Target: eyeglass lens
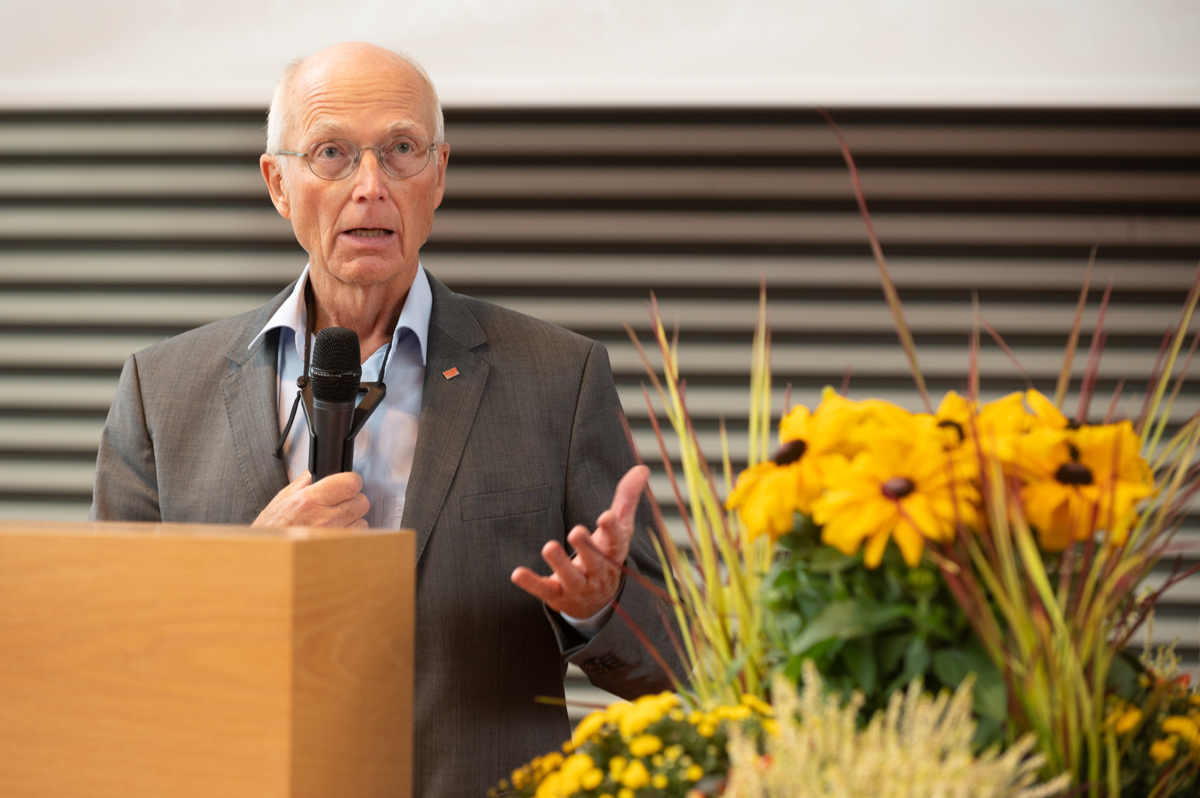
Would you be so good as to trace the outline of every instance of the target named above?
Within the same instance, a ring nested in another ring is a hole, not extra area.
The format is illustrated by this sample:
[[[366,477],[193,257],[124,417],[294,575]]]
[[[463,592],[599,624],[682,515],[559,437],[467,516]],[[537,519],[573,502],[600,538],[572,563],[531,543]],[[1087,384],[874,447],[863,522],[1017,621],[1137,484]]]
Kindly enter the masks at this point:
[[[430,158],[431,146],[417,137],[401,136],[381,147],[363,149],[375,149],[384,169],[396,177],[403,178],[410,177],[422,171]],[[329,180],[341,179],[353,172],[363,151],[350,142],[342,140],[330,140],[316,143],[310,148],[307,159],[310,167],[317,176]]]

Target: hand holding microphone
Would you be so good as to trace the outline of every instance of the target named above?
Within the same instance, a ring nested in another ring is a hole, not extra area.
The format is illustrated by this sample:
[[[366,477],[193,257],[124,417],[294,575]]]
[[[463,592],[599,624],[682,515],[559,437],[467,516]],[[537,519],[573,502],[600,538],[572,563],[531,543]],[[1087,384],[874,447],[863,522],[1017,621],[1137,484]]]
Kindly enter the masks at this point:
[[[309,433],[309,469],[276,495],[254,522],[254,526],[330,526],[367,527],[364,517],[369,509],[369,501],[362,494],[362,480],[352,469],[355,436],[385,395],[382,372],[378,382],[368,385],[361,384],[361,357],[357,333],[345,328],[330,327],[320,330],[316,337],[308,380],[302,380],[305,410]],[[365,392],[367,396],[356,406],[357,396]]]

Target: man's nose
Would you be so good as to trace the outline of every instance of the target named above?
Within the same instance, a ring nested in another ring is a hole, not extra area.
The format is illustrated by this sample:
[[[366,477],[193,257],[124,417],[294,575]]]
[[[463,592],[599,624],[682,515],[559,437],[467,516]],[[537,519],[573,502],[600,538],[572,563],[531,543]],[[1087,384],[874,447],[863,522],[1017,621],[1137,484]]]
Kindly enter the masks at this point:
[[[372,149],[362,151],[359,164],[352,176],[354,183],[353,189],[355,199],[373,200],[380,199],[386,196],[386,188],[387,174],[384,170],[381,160],[377,151]]]

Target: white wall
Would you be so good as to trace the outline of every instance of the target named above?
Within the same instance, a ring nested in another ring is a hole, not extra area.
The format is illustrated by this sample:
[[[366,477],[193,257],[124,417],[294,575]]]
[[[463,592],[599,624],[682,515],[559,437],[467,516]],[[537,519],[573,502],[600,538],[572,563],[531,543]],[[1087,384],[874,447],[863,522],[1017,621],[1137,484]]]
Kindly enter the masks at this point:
[[[275,77],[287,60],[343,39],[362,39],[408,50],[427,66],[448,105],[738,104],[987,105],[1200,105],[1200,0],[662,0],[261,0],[0,0],[0,107],[265,106]]]

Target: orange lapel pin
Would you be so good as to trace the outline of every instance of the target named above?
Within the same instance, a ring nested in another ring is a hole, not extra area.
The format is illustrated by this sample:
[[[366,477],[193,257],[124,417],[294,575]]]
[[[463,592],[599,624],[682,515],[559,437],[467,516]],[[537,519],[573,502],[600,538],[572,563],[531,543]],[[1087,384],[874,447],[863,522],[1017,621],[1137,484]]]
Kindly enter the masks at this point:
[[[444,377],[448,380],[451,379],[459,374],[457,367],[453,367],[443,372],[442,372]]]

